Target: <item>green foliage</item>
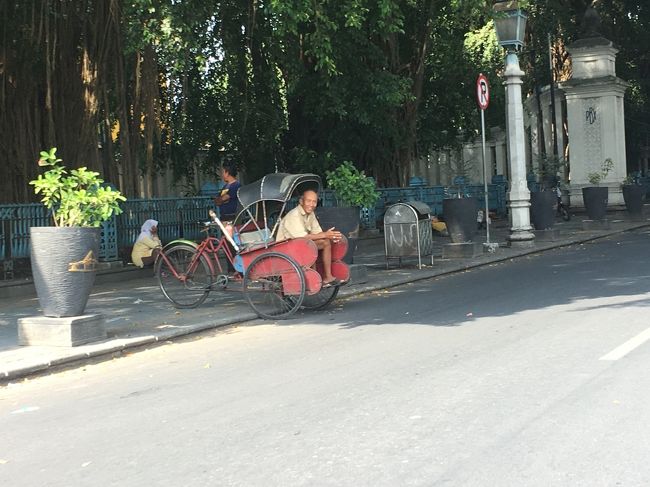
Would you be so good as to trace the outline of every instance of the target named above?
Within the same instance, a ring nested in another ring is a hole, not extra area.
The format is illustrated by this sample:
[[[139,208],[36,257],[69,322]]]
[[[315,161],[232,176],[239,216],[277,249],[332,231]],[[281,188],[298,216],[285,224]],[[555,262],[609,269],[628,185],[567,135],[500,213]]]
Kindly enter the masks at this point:
[[[118,167],[125,193],[134,194],[140,177],[171,167],[175,180],[190,179],[197,171],[217,168],[219,152],[233,155],[249,181],[276,170],[320,173],[334,168],[334,161],[352,160],[382,185],[406,183],[411,160],[441,148],[452,149],[477,136],[481,120],[476,106],[475,81],[479,71],[489,77],[491,102],[485,114],[487,126],[504,126],[504,93],[499,77],[503,69],[503,51],[497,44],[492,19],[492,3],[481,0],[222,0],[218,1],[136,0],[108,2],[93,0],[86,2],[51,2],[34,14],[34,2],[3,2],[3,37],[11,48],[4,63],[5,77],[13,81],[1,95],[0,133],[32,133],[33,138],[9,137],[0,151],[0,159],[12,160],[12,154],[31,154],[32,138],[45,146],[55,133],[67,155],[78,149],[90,168],[102,167],[104,178],[117,182]],[[615,0],[595,3],[603,21],[603,35],[618,44],[617,75],[630,83],[625,102],[628,161],[638,161],[650,119],[650,77],[647,70],[650,20],[645,0]],[[524,73],[524,96],[550,83],[547,33],[552,33],[555,81],[566,81],[570,64],[565,47],[578,38],[583,13],[591,0],[528,2],[528,35],[520,59]],[[4,165],[6,186],[35,177],[17,165]],[[53,105],[46,118],[31,116],[49,95]],[[96,72],[96,85],[81,77],[82,60]],[[103,151],[96,151],[97,122],[101,122]],[[88,135],[80,144],[80,124]],[[49,37],[43,33],[43,25],[50,25]],[[71,115],[70,107],[81,107]]]
[[[547,189],[546,184],[550,181],[547,181],[551,178],[557,177],[561,169],[565,166],[566,162],[563,157],[553,154],[541,154],[536,157],[536,161],[535,172],[538,177],[538,179],[542,186],[542,189]]]
[[[621,186],[636,185],[640,185],[640,183],[638,175],[633,173],[630,173],[625,177],[621,183]]]
[[[452,176],[452,181],[450,185],[445,188],[445,198],[462,198],[470,196],[466,185],[467,185],[471,170],[475,167],[477,161],[471,160],[466,160],[461,157],[457,159],[449,159],[446,165],[443,166],[447,173]]]
[[[101,185],[104,183],[97,172],[91,171],[84,167],[68,171],[60,164],[62,160],[56,157],[56,148],[52,148],[48,151],[41,151],[38,166],[51,168],[29,183],[34,186],[35,193],[42,195],[42,202],[52,213],[55,225],[65,227],[79,226],[86,227],[99,227],[101,223],[111,218],[112,215],[122,213],[118,202],[127,200],[120,192]]]
[[[379,197],[374,180],[366,176],[363,172],[358,170],[350,161],[345,161],[334,170],[326,172],[327,184],[329,189],[335,191],[338,201],[348,206],[373,207]]]
[[[606,178],[608,174],[613,168],[613,162],[611,158],[606,158],[601,165],[601,171],[597,172],[588,173],[587,177],[590,184],[597,186]]]

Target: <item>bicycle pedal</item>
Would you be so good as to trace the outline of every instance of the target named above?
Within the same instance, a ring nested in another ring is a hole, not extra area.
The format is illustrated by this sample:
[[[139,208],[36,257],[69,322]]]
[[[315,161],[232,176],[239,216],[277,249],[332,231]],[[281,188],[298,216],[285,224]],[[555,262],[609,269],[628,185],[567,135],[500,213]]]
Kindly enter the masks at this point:
[[[224,288],[226,288],[229,282],[229,279],[227,275],[218,275],[215,280],[214,285]]]

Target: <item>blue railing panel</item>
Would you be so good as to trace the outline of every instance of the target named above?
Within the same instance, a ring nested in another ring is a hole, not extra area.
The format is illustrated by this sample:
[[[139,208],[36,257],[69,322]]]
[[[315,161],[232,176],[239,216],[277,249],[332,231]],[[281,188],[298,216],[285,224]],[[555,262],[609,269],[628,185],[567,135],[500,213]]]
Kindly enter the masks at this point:
[[[143,223],[148,219],[158,220],[158,233],[162,241],[166,242],[179,238],[194,240],[201,238],[201,226],[197,223],[208,221],[209,217],[208,212],[215,207],[211,197],[194,197],[187,198],[131,199],[122,204],[123,213],[117,217],[117,226],[119,230],[118,247],[130,247],[139,234]]]
[[[5,205],[0,205],[0,220],[2,232],[2,238],[0,242],[0,255],[4,258],[24,258],[29,257],[30,251],[29,241],[30,243],[29,228],[33,226],[45,226],[53,224],[48,214],[47,209],[41,204],[7,204]]]
[[[179,238],[197,240],[201,238],[201,227],[198,223],[208,220],[208,212],[214,205],[211,197],[180,198],[130,199],[121,205],[124,212],[102,226],[102,236],[99,260],[107,261],[119,259],[119,249],[131,247],[138,235],[145,220],[151,218],[159,221],[159,234],[164,243]],[[29,258],[29,228],[33,226],[45,226],[53,224],[46,208],[41,204],[9,204],[0,206],[0,258]],[[432,214],[442,214],[442,201],[449,192],[447,187],[439,186],[419,186],[404,188],[378,188],[380,196],[374,208],[362,208],[361,213],[362,227],[367,228],[375,228],[377,222],[382,221],[386,207],[397,202],[414,200],[426,203],[431,209]],[[506,183],[488,185],[488,197],[490,209],[504,215],[506,209]],[[482,185],[466,185],[459,189],[464,194],[483,199],[484,189]],[[334,193],[328,189],[321,192],[322,206],[334,206],[336,202]],[[293,198],[287,206],[292,209],[297,203],[297,198]]]
[[[111,261],[118,260],[117,229],[117,225],[114,218],[103,223],[101,229],[101,235],[99,257],[100,261]]]

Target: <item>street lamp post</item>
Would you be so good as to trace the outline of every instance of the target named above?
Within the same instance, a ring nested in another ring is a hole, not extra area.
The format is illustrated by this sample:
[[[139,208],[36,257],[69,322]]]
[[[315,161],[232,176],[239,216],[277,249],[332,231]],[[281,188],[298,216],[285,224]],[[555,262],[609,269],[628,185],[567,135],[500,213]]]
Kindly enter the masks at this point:
[[[506,101],[506,124],[510,178],[510,189],[507,195],[510,219],[510,232],[508,240],[510,246],[526,247],[534,245],[534,236],[530,222],[530,193],[527,186],[526,171],[525,136],[521,85],[524,72],[520,69],[517,51],[523,47],[526,22],[527,17],[524,11],[520,8],[517,0],[496,1],[494,6],[495,16],[494,20],[499,44],[507,50],[504,75],[505,79]]]

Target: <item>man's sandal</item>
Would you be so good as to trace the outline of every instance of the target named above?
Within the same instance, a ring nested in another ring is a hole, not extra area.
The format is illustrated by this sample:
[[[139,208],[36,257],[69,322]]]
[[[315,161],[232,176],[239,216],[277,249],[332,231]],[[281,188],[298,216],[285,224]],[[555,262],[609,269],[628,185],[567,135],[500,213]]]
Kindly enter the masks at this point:
[[[341,281],[335,278],[335,279],[326,283],[324,282],[321,287],[324,288],[334,287],[339,286],[342,284]]]

